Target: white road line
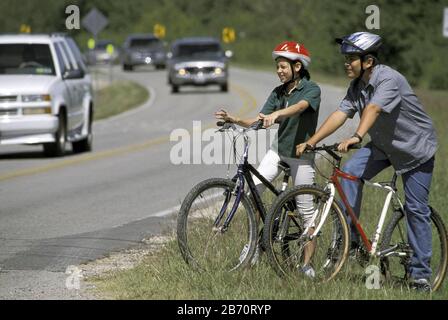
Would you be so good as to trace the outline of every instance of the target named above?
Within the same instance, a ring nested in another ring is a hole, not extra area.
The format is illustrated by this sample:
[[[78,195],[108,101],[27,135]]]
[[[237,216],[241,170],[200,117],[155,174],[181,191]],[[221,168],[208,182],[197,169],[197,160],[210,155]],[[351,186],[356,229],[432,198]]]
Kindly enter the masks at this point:
[[[162,217],[170,215],[176,213],[178,213],[181,207],[181,205],[177,205],[177,206],[161,211],[158,212],[154,214],[152,214],[148,217]],[[202,199],[200,202],[206,202],[216,198],[223,194],[221,193],[223,192],[216,192],[218,193],[214,194]]]

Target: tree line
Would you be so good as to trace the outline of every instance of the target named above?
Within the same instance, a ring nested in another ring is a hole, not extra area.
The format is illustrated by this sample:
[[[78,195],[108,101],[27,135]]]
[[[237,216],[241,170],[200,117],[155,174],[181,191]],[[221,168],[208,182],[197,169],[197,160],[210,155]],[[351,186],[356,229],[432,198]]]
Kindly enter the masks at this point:
[[[313,61],[311,71],[315,70],[320,72],[339,75],[343,74],[343,60],[333,39],[356,31],[366,31],[367,7],[373,4],[380,9],[380,30],[369,30],[381,35],[385,41],[380,57],[382,61],[404,73],[413,84],[434,89],[448,89],[448,69],[445,59],[448,53],[448,38],[442,37],[443,9],[448,3],[441,0],[287,0],[280,1],[266,0],[135,0],[122,1],[118,0],[19,0],[1,0],[0,5],[1,18],[0,33],[14,33],[19,31],[21,23],[30,25],[33,33],[50,32],[68,32],[76,39],[82,48],[86,47],[89,34],[85,29],[67,31],[65,25],[66,17],[65,8],[69,5],[76,5],[80,8],[81,18],[86,15],[91,8],[95,7],[105,14],[109,21],[108,25],[99,37],[121,43],[129,33],[152,33],[154,25],[158,23],[166,26],[166,36],[164,40],[168,43],[176,38],[188,36],[212,36],[220,38],[223,27],[233,27],[236,32],[236,42],[225,45],[235,53],[234,60],[240,63],[265,65],[272,64],[270,52],[278,42],[285,40],[294,40],[304,43],[311,53]]]

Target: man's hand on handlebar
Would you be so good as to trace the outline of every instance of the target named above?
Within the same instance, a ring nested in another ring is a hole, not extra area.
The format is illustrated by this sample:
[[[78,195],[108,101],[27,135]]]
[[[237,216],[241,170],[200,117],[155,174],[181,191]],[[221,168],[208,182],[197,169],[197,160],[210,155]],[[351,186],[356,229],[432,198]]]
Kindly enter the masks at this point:
[[[359,138],[355,137],[351,137],[351,138],[345,140],[340,143],[338,147],[338,151],[343,153],[347,153],[349,150],[351,146],[355,145],[360,143],[360,142]]]
[[[296,155],[297,157],[301,157],[303,153],[307,150],[311,150],[315,147],[311,145],[310,144],[306,142],[301,144],[300,144],[296,146]]]
[[[336,143],[332,145],[323,145],[318,147],[314,145],[312,145],[307,142],[300,144],[296,146],[296,156],[299,157],[303,155],[307,151],[319,151],[323,150],[330,151],[336,151],[340,152],[345,153],[352,149],[360,149],[362,146],[358,138],[357,137],[353,137],[340,143]]]

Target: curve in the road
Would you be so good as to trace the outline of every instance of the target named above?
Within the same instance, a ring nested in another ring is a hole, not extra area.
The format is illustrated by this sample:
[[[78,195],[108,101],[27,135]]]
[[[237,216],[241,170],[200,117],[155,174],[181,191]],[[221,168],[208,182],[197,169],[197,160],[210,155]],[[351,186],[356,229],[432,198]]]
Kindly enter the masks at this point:
[[[0,175],[0,181],[4,181],[19,177],[29,176],[46,172],[57,169],[90,161],[113,157],[140,151],[160,144],[169,142],[169,136],[164,136],[135,144],[104,151],[81,155],[76,157],[41,166],[33,167],[14,171]],[[243,106],[238,110],[237,115],[242,117],[253,111],[257,106],[256,100],[249,92],[239,85],[231,84],[231,89],[238,94],[243,102]],[[101,120],[101,121],[114,120],[119,117],[131,115],[140,111],[142,107],[140,107],[134,110],[131,110],[122,115],[116,116],[110,119]],[[145,103],[143,107],[148,108],[156,99],[151,99],[149,103]],[[210,123],[202,129],[204,130],[213,127],[215,123]]]

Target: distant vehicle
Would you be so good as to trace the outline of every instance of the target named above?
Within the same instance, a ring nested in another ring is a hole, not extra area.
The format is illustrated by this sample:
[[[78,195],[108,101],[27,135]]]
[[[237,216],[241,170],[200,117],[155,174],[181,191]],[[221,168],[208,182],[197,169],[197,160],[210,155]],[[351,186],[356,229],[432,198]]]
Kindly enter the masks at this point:
[[[94,49],[89,49],[86,53],[86,60],[89,65],[104,64],[112,64],[116,62],[119,57],[119,48],[112,41],[108,40],[98,40],[95,45]],[[112,49],[110,52],[110,47]]]
[[[74,153],[90,151],[92,147],[92,139],[93,101],[91,77],[84,63],[82,55],[73,39],[62,35],[4,35],[0,36],[0,145],[21,144],[43,144],[45,154],[49,156],[60,156],[64,154],[67,142],[71,142]]]
[[[180,39],[173,42],[169,56],[170,58],[168,64],[169,68],[168,75],[168,81],[172,88],[173,93],[178,92],[180,87],[186,85],[203,86],[212,84],[216,84],[220,86],[221,91],[228,92],[228,59],[231,55],[231,51],[224,52],[220,43],[216,38],[202,37],[193,37]]]
[[[166,51],[163,42],[152,34],[136,34],[128,36],[123,45],[122,59],[123,69],[131,72],[135,66],[144,65],[154,65],[158,69],[164,69],[166,65]]]

